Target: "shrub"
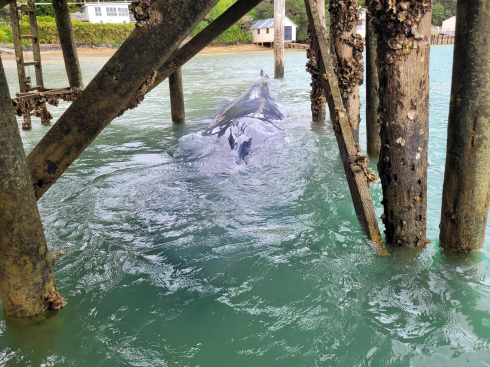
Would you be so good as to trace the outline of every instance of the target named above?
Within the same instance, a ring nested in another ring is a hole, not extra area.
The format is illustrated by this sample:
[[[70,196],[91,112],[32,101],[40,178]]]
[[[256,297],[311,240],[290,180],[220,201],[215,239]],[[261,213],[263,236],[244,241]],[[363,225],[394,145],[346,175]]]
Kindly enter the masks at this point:
[[[55,23],[55,18],[51,16],[37,16],[37,22]],[[21,23],[24,23],[29,24],[29,17],[28,15],[24,15],[22,18]]]
[[[134,29],[134,24],[95,24],[77,21],[72,21],[75,42],[85,44],[92,44],[120,42],[120,43],[128,37]],[[49,17],[38,17],[38,33],[40,43],[59,43],[59,38],[56,25],[54,22],[48,22],[40,21],[39,18],[51,18]],[[21,34],[30,34],[29,23],[21,22]],[[4,30],[0,28],[1,32]]]
[[[8,38],[6,33],[0,30],[0,44],[1,42],[3,44],[8,43]]]
[[[13,43],[13,36],[11,28],[7,26],[4,24],[0,24],[0,32],[5,35],[5,36],[2,35],[0,38],[0,42],[3,43]]]

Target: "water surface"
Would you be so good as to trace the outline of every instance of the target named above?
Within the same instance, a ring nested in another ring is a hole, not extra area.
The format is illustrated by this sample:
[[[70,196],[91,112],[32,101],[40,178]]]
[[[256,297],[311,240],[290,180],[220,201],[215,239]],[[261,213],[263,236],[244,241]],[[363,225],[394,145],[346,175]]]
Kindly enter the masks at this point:
[[[311,123],[309,101],[309,76],[305,70],[305,52],[286,52],[286,79],[272,81],[271,89],[286,117],[282,124],[287,138],[275,140],[252,154],[247,165],[237,166],[227,141],[200,135],[220,107],[243,93],[257,79],[261,68],[273,75],[273,54],[198,56],[183,68],[187,124],[174,127],[170,120],[168,85],[164,82],[148,96],[142,106],[113,121],[38,203],[50,250],[66,249],[68,253],[55,264],[57,284],[69,305],[43,325],[20,328],[11,326],[0,316],[0,364],[8,366],[433,366],[490,365],[490,264],[487,239],[485,251],[469,256],[448,256],[438,248],[438,237],[453,45],[433,46],[431,65],[431,100],[428,235],[432,242],[422,251],[396,250],[390,258],[378,259],[367,245],[355,215],[331,125],[318,126]],[[62,65],[44,66],[48,87],[66,87],[67,82]],[[21,132],[28,153],[48,130],[34,119],[32,132]],[[101,69],[102,63],[85,63],[82,68],[86,84]],[[378,215],[382,215],[380,181],[375,182],[372,192]],[[6,69],[12,91],[17,89],[15,68]],[[69,104],[49,108],[57,119]],[[361,141],[365,151],[365,132],[362,124]]]

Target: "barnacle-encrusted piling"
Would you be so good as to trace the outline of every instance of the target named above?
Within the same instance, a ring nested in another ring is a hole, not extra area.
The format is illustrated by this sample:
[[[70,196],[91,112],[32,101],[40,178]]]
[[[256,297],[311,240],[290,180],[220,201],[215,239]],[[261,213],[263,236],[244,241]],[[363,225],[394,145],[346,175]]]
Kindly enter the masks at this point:
[[[457,1],[457,17],[451,97],[449,117],[445,175],[444,180],[440,230],[440,246],[462,252],[466,252],[483,248],[490,201],[490,50],[490,6],[487,0],[474,0],[472,1]]]
[[[99,72],[78,98],[70,106],[29,155],[27,159],[36,197],[39,198],[61,175],[96,137],[116,116],[153,72],[158,69],[198,23],[216,4],[218,0],[157,0],[147,9],[148,17],[138,23],[134,31],[115,54]]]
[[[68,7],[67,0],[52,0],[52,3],[61,46],[64,59],[64,63],[68,78],[70,87],[75,88],[83,88],[83,84],[81,70],[78,58],[74,37],[70,15]]]
[[[21,317],[38,315],[49,309],[60,309],[67,303],[59,294],[56,287],[53,270],[48,252],[44,233],[25,158],[22,142],[12,104],[3,66],[0,59],[0,214],[0,295],[5,313],[11,316]]]
[[[379,257],[389,256],[380,233],[369,188],[376,177],[367,166],[367,159],[360,152],[353,138],[351,129],[346,115],[332,61],[328,52],[328,44],[320,23],[320,18],[316,4],[316,0],[305,0],[308,19],[311,29],[312,41],[319,53],[319,67],[326,93],[330,114],[345,172],[355,210],[360,224]]]
[[[355,142],[359,144],[360,103],[359,96],[359,87],[363,82],[363,74],[364,68],[362,54],[364,46],[361,36],[357,34],[357,23],[359,16],[359,7],[358,0],[331,0],[329,5],[330,19],[330,28],[332,44],[332,49],[337,58],[335,70],[344,105]]]
[[[431,0],[394,1],[390,0],[372,0],[370,6],[374,26],[377,33],[378,48],[381,148],[378,169],[382,185],[384,212],[382,218],[386,228],[386,240],[390,243],[406,246],[417,246],[426,244],[427,180],[428,153],[429,99],[429,67],[431,23]]]
[[[285,0],[274,0],[274,55],[275,69],[274,76],[276,79],[280,79],[284,78],[284,67],[285,63],[284,50],[284,36],[285,14]]]
[[[172,121],[175,123],[183,123],[185,120],[185,110],[183,89],[182,72],[182,68],[180,68],[172,74],[169,78],[169,85],[171,105],[171,109]]]
[[[326,96],[321,74],[319,70],[319,64],[317,44],[313,38],[311,26],[312,25],[308,24],[307,31],[307,41],[310,47],[307,51],[307,55],[308,61],[306,65],[306,69],[311,75],[312,81],[310,85],[312,89],[310,93],[312,116],[313,122],[321,122],[325,121],[326,115]],[[317,0],[318,11],[321,18],[320,21],[323,29],[326,29],[325,14],[325,0]]]
[[[366,35],[365,39],[366,43],[366,124],[367,146],[367,155],[379,157],[380,147],[380,130],[378,112],[379,105],[378,86],[379,86],[377,66],[377,44],[376,35],[373,30],[373,26],[370,22],[372,17],[370,12],[366,11]],[[367,8],[372,0],[366,0]]]

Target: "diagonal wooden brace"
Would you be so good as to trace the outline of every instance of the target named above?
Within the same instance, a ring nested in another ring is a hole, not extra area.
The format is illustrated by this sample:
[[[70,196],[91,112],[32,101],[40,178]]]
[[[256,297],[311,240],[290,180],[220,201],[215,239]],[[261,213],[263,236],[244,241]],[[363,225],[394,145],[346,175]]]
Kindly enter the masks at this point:
[[[90,83],[82,94],[65,112],[34,149],[27,158],[30,174],[37,199],[41,197],[71,164],[113,119],[153,71],[158,69],[198,23],[219,0],[157,0],[147,11],[147,19],[138,23],[136,29]]]
[[[379,257],[389,256],[379,230],[373,203],[369,189],[369,184],[372,177],[365,165],[366,161],[365,157],[359,153],[358,147],[355,143],[342,100],[332,62],[324,32],[322,31],[316,0],[305,0],[309,24],[312,31],[313,44],[317,49],[319,56],[320,72],[324,75],[323,82],[325,87],[329,109],[347,180],[358,219],[361,226]]]

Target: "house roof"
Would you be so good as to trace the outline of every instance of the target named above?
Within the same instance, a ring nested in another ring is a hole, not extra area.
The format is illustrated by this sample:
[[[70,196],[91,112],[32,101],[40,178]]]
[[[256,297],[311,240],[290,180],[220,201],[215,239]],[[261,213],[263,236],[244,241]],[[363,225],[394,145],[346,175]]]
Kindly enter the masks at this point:
[[[250,29],[269,28],[275,27],[274,26],[274,18],[271,18],[267,19],[254,21]],[[286,19],[287,19],[297,27],[298,27],[296,24],[289,19],[289,17],[286,17]]]

